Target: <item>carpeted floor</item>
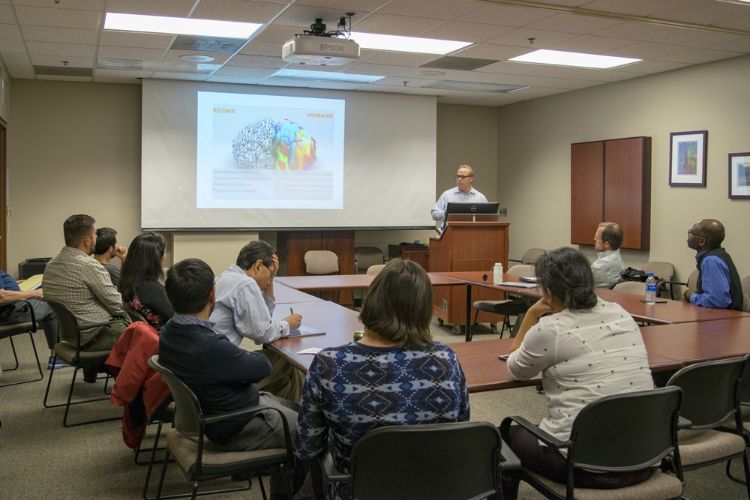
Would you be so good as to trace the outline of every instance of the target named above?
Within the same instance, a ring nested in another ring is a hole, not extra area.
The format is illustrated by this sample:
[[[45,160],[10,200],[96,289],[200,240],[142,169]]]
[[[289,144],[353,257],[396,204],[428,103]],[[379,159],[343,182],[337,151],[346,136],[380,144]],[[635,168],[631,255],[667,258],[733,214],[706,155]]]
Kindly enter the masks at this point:
[[[71,428],[62,427],[63,408],[43,409],[42,402],[47,381],[47,372],[44,380],[0,389],[0,486],[0,499],[135,499],[140,497],[148,467],[134,464],[134,453],[124,445],[121,438],[119,420]],[[471,419],[499,423],[506,415],[521,415],[538,422],[544,413],[545,401],[533,387],[471,394]],[[699,470],[687,472],[685,496],[694,499],[717,499],[742,498],[747,495],[744,486],[728,480],[724,474],[723,463]],[[22,359],[21,369],[3,373],[1,383],[32,376],[32,354],[28,338],[18,338],[16,344]],[[117,415],[119,411],[105,400],[96,404],[73,407],[71,415],[73,420],[83,417]],[[53,402],[64,400],[73,369],[65,368],[54,373],[52,394]],[[167,474],[167,493],[185,492],[188,485],[176,466],[172,465]],[[450,334],[450,329],[434,326],[435,338],[447,342],[463,341],[463,336]],[[0,360],[6,369],[12,363],[8,339],[0,342]],[[82,394],[101,394],[103,383],[85,384],[81,381],[76,389]],[[218,496],[213,498],[262,498],[255,483],[251,491]],[[527,499],[543,498],[523,484],[519,497]],[[494,334],[479,334],[474,341],[495,338]],[[45,345],[43,335],[40,331],[35,337],[40,347]],[[733,470],[741,475],[741,464],[735,464]],[[45,365],[47,356],[42,352]]]

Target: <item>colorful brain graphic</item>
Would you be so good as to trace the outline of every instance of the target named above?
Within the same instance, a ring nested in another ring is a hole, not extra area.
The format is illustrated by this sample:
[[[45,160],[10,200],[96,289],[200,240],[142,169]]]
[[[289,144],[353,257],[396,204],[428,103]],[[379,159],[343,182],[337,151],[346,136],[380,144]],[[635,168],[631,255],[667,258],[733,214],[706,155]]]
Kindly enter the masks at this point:
[[[265,118],[244,127],[237,135],[232,142],[232,154],[239,168],[248,169],[304,170],[312,168],[317,159],[316,141],[298,124],[287,119],[282,122],[276,122],[270,118]]]

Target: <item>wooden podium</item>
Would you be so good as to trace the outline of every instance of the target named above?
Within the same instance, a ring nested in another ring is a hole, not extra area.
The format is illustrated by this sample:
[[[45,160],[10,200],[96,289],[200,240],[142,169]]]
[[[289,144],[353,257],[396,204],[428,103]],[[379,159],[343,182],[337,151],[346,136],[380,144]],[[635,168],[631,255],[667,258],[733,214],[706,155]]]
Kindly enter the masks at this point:
[[[492,270],[494,263],[501,262],[506,271],[508,267],[509,223],[497,221],[497,215],[450,215],[444,233],[439,237],[431,238],[429,246],[429,272],[452,271],[485,271],[492,280]],[[433,287],[434,314],[442,322],[456,324],[464,324],[466,320],[466,286],[461,286]],[[504,300],[506,295],[502,292],[482,287],[473,287],[472,300]],[[482,312],[478,318],[477,322],[498,322],[499,316]]]

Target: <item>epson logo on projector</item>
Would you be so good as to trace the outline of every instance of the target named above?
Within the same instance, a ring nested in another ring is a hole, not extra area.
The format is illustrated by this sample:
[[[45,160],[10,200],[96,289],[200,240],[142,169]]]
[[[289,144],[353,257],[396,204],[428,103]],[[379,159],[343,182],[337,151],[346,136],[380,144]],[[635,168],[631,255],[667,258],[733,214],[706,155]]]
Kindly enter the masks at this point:
[[[342,45],[338,45],[325,43],[321,43],[320,45],[320,49],[321,51],[332,52],[337,52],[341,53],[344,51],[344,47]]]

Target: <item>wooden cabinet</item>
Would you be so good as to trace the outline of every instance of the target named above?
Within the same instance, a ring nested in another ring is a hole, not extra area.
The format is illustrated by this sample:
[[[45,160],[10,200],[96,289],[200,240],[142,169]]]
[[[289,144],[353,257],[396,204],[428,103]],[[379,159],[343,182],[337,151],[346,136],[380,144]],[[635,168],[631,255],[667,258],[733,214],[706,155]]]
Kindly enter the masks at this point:
[[[571,144],[571,244],[593,245],[593,238],[598,223],[605,221],[617,222],[621,225],[624,233],[622,248],[644,250],[649,249],[650,224],[651,137],[636,137],[630,138]]]

